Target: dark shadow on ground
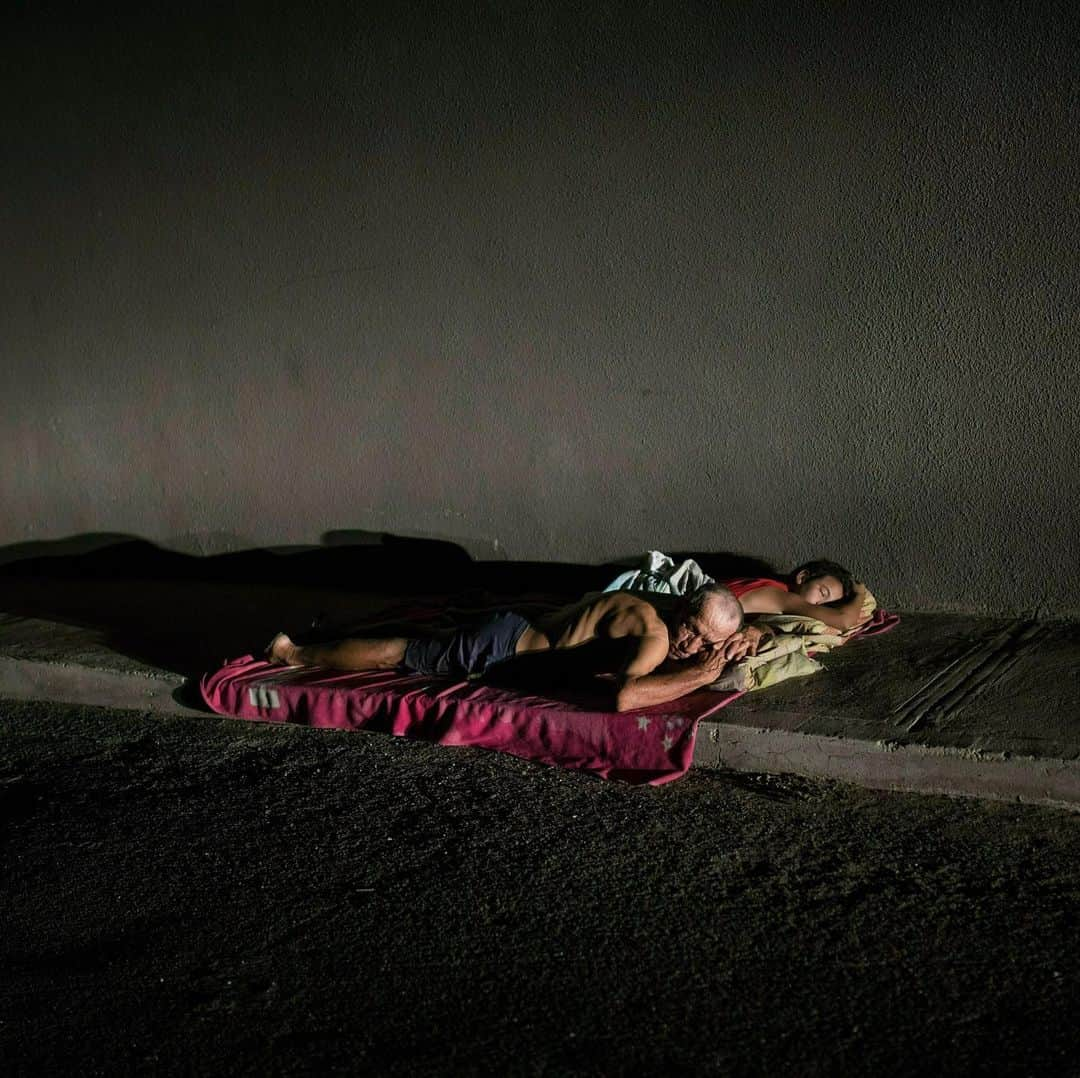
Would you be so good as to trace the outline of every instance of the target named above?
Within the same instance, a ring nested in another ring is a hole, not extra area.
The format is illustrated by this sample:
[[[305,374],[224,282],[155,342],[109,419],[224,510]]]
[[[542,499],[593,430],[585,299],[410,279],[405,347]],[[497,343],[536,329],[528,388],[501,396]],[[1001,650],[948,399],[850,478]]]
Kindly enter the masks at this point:
[[[335,532],[324,536],[325,546],[260,549],[208,556],[183,554],[130,535],[83,535],[53,542],[29,543],[0,549],[0,612],[57,621],[101,631],[109,648],[130,658],[191,677],[219,665],[225,659],[259,651],[274,632],[283,629],[301,637],[337,636],[349,626],[369,622],[380,611],[413,599],[451,597],[456,605],[476,608],[527,599],[568,600],[604,587],[628,564],[626,560],[598,565],[548,562],[474,560],[462,547],[446,541],[361,532]],[[693,557],[714,577],[756,575],[769,570],[763,562],[740,555],[710,552],[678,552],[675,558]],[[392,620],[381,631],[391,636]]]

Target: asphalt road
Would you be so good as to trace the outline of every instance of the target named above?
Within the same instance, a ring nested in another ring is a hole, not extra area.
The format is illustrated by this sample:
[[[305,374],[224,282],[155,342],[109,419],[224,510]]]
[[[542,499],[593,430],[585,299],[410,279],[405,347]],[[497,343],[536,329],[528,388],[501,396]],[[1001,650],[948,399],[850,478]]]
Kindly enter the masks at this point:
[[[481,1074],[508,1075],[869,1074],[1080,1074],[1080,817],[1047,809],[870,792],[789,778],[697,773],[664,788],[629,788],[473,750],[446,749],[382,736],[273,727],[215,718],[167,719],[96,709],[0,702],[0,1069],[7,1074]]]

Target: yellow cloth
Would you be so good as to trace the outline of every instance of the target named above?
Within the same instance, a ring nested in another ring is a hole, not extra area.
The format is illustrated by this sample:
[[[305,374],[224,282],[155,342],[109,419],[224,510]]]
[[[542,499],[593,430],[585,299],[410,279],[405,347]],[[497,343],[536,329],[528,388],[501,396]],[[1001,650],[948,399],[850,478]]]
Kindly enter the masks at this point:
[[[867,590],[858,625],[842,632],[814,618],[784,614],[762,614],[754,616],[753,625],[772,632],[772,637],[764,642],[755,656],[748,656],[731,667],[711,687],[720,690],[757,691],[793,677],[808,676],[824,668],[808,654],[809,650],[820,653],[842,645],[873,613],[877,606],[875,597]]]

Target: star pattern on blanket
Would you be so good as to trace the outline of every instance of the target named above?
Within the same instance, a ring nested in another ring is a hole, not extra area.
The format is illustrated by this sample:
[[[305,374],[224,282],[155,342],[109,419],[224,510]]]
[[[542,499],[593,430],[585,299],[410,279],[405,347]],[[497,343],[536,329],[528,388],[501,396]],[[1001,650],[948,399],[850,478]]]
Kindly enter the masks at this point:
[[[655,735],[662,745],[665,751],[671,751],[676,742],[683,737],[686,719],[683,715],[659,716],[638,715],[636,718],[638,730],[642,732],[650,732],[653,718],[657,718],[657,724]]]

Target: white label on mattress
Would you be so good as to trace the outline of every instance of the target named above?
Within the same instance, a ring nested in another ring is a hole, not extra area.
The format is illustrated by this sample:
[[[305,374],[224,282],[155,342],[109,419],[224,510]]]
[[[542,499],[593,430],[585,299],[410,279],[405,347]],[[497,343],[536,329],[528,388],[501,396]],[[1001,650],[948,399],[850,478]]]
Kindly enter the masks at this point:
[[[262,684],[249,686],[248,694],[250,706],[265,709],[275,709],[281,706],[277,690]]]

